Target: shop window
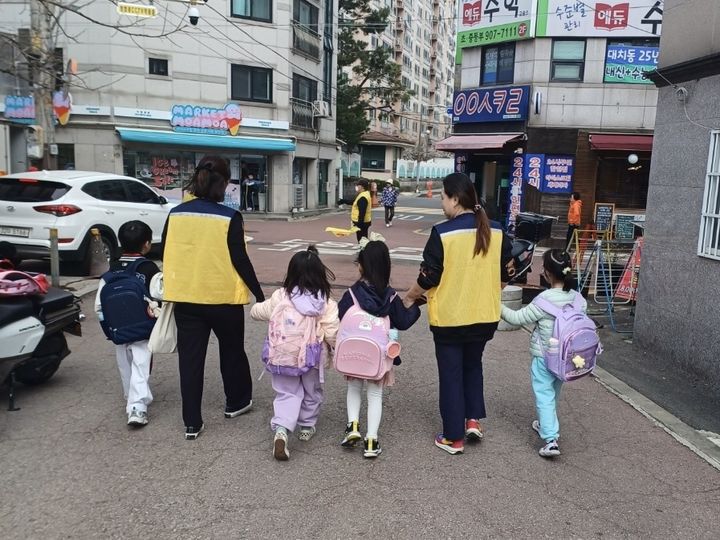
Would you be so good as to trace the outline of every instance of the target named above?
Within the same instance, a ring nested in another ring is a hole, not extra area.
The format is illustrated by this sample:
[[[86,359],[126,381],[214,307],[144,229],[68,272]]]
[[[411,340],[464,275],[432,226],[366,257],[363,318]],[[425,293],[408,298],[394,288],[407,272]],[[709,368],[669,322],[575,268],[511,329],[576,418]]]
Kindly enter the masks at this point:
[[[231,16],[241,18],[251,19],[268,22],[272,22],[272,0],[231,0]]]
[[[484,47],[482,51],[482,66],[481,85],[512,84],[514,79],[514,65],[515,43],[508,43],[500,45]]]
[[[554,39],[552,45],[551,72],[551,81],[583,81],[584,75],[585,49],[585,40],[576,40]]]
[[[385,170],[385,146],[361,146],[361,165],[362,169],[377,170]]]
[[[265,102],[272,103],[272,69],[260,68],[241,65],[231,65],[231,97],[233,100]]]
[[[181,200],[183,187],[189,182],[194,172],[196,164],[194,152],[181,152],[165,151],[149,152],[130,150],[125,150],[123,154],[124,175],[141,180],[162,194],[170,200]]]
[[[711,131],[708,165],[704,191],[698,247],[698,255],[714,259],[720,260],[720,131]]]
[[[641,210],[646,208],[650,166],[650,156],[642,156],[636,164],[630,165],[627,160],[627,154],[620,156],[610,156],[601,158],[598,165],[598,170],[596,190],[596,200],[601,202],[614,203],[616,208]]]
[[[162,76],[167,77],[169,74],[169,63],[167,59],[159,58],[148,58],[148,73],[151,75]]]

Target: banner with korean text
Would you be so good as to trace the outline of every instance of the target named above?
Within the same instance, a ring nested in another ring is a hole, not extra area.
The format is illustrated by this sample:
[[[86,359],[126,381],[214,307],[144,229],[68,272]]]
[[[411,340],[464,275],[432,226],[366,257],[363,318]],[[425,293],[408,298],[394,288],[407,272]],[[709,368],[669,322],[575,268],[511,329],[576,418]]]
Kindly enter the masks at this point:
[[[664,7],[664,0],[607,0],[603,1],[591,0],[538,0],[536,37],[659,37],[661,33]]]

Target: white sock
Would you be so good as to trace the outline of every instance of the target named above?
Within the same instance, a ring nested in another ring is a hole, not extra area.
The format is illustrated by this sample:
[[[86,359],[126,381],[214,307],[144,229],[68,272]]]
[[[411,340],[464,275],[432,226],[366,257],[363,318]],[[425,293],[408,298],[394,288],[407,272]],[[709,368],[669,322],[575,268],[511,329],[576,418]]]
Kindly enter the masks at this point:
[[[348,379],[347,384],[347,408],[348,422],[359,422],[359,416],[362,398],[361,396],[363,381],[359,379]]]
[[[383,389],[382,384],[374,382],[368,381],[367,386],[367,394],[368,408],[367,412],[368,418],[367,432],[366,437],[376,439],[378,438],[378,431],[382,415],[382,397]]]

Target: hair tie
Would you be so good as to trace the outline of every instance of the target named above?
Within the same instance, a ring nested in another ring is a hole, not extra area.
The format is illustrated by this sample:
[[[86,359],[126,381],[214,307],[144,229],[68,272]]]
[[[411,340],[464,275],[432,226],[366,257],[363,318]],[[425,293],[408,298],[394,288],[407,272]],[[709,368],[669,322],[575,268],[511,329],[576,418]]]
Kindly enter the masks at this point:
[[[478,204],[477,204],[475,205],[474,206],[474,212],[478,212],[482,209],[482,205]]]
[[[565,267],[562,271],[563,275],[566,275],[571,273],[572,272],[572,268],[570,267]]]
[[[364,249],[369,242],[374,241],[379,241],[385,243],[386,241],[384,237],[378,233],[371,232],[368,237],[362,237],[359,242],[360,250]]]
[[[212,162],[208,161],[208,162],[198,166],[194,169],[196,174],[203,170],[212,171],[213,167],[213,166]]]

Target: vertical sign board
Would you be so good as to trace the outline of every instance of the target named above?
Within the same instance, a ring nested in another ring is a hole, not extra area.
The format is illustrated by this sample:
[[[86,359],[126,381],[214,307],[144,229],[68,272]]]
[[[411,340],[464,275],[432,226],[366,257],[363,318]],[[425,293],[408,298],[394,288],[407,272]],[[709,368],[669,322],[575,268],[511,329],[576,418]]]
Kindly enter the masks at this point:
[[[601,231],[607,231],[611,230],[615,204],[613,203],[596,203],[594,210],[594,218],[596,230]]]
[[[545,161],[545,154],[525,154],[525,167],[524,176],[526,179],[528,185],[540,190],[541,180],[543,176]]]
[[[618,240],[633,240],[635,236],[635,224],[636,216],[631,214],[617,214],[615,218],[615,238]]]
[[[522,210],[523,202],[523,184],[524,162],[523,156],[514,156],[511,171],[511,176],[508,202],[507,223],[506,229],[510,234],[514,233],[517,216]]]

